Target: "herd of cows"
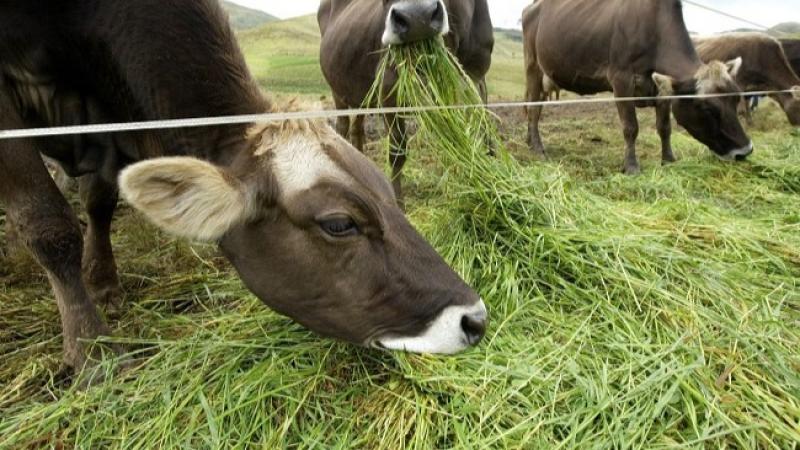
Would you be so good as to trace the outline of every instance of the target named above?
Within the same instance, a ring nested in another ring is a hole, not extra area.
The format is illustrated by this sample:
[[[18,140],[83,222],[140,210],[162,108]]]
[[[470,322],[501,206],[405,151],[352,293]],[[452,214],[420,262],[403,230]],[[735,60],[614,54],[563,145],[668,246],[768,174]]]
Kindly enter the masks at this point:
[[[339,120],[335,130],[326,123],[303,120],[256,126],[243,125],[0,141],[0,199],[10,228],[44,268],[53,287],[62,322],[65,364],[78,369],[94,356],[87,341],[110,332],[97,309],[122,295],[110,240],[111,221],[120,195],[158,226],[178,236],[217,243],[249,289],[266,304],[320,334],[363,345],[418,352],[455,353],[480,342],[489,319],[484,303],[411,226],[395,199],[401,195],[400,177],[405,158],[405,123],[390,115],[392,183],[360,151],[364,144],[363,118]],[[0,129],[264,113],[277,110],[253,80],[218,0],[145,0],[129,2],[43,0],[0,4]],[[795,91],[775,96],[794,125],[800,123],[800,80],[789,64],[797,64],[797,43],[754,34],[733,35],[693,42],[684,24],[680,0],[538,0],[523,13],[528,100],[543,100],[559,88],[583,94],[611,91],[618,97],[645,96],[656,100],[617,103],[626,141],[625,172],[638,173],[636,107],[655,106],[665,162],[675,160],[670,144],[671,114],[694,137],[724,159],[744,159],[754,148],[737,115],[741,89]],[[322,34],[321,65],[339,108],[360,107],[373,82],[381,48],[441,35],[487,99],[486,77],[494,44],[493,29],[486,0],[322,0],[318,16]],[[81,203],[89,219],[83,233],[76,215],[46,169],[41,154],[57,161],[71,177],[79,177]],[[531,151],[545,153],[538,127],[541,107],[529,108]],[[673,99],[676,94],[735,94],[714,98]],[[386,88],[395,80],[389,73]]]

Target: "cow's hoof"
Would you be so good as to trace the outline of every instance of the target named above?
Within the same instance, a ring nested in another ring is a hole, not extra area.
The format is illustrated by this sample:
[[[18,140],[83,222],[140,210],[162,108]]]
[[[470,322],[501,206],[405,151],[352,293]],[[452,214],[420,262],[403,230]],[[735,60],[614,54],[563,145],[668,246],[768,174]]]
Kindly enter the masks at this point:
[[[641,174],[641,169],[638,165],[634,166],[630,165],[632,166],[627,166],[623,169],[623,173],[626,175],[631,176],[637,176]]]
[[[673,155],[662,156],[662,165],[666,166],[667,165],[677,162],[677,158]]]
[[[99,286],[87,285],[88,292],[93,303],[104,312],[108,319],[114,319],[118,318],[122,311],[123,301],[123,296],[121,288],[118,282],[114,283],[109,283],[104,286]]]
[[[102,270],[96,265],[92,267],[84,267],[83,276],[85,284],[91,300],[98,307],[104,310],[107,315],[117,315],[121,311],[123,294],[115,266],[107,270]]]
[[[105,383],[115,376],[129,370],[134,366],[134,362],[125,356],[124,349],[121,344],[97,342],[79,342],[80,349],[77,353],[73,351],[71,358],[66,355],[60,372],[69,374],[71,384],[82,390]]]

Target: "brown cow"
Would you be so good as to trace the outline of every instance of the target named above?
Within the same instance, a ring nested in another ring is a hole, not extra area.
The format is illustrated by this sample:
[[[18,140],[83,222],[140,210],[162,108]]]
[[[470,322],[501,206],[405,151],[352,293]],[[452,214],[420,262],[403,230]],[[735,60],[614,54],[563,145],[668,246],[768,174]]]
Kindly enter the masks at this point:
[[[543,80],[546,75],[559,87],[583,95],[611,91],[618,97],[735,93],[739,91],[732,77],[740,67],[740,60],[704,65],[696,54],[683,20],[681,1],[675,0],[539,0],[525,10],[523,19],[528,101],[543,101]],[[671,131],[670,109],[680,124],[722,159],[743,159],[752,152],[753,146],[738,120],[736,108],[739,96],[725,98],[666,100],[651,102],[618,102],[617,106],[623,125],[626,144],[625,173],[633,174],[641,172],[634,148],[639,131],[635,108],[656,106],[663,162],[675,161],[670,141]],[[529,107],[529,143],[534,152],[545,155],[539,131],[540,107]]]
[[[318,13],[318,20],[322,35],[321,52],[321,67],[332,92],[338,109],[355,108],[362,106],[375,78],[381,56],[380,50],[386,46],[408,43],[444,35],[446,43],[463,65],[465,70],[477,84],[485,101],[487,94],[485,76],[489,69],[494,45],[493,29],[486,0],[322,0]],[[391,129],[390,161],[393,169],[393,184],[398,198],[402,199],[401,179],[406,157],[407,140],[404,119],[390,114],[385,121]],[[338,119],[337,130],[341,135],[348,136],[356,147],[363,151],[364,143],[363,117],[356,117],[351,125],[349,118]],[[395,78],[395,74],[387,74],[384,92],[390,92]],[[394,99],[388,99],[384,105],[394,105]]]
[[[703,61],[724,60],[741,57],[744,63],[736,76],[737,83],[744,91],[784,91],[793,90],[793,93],[786,93],[776,94],[772,96],[781,106],[785,112],[791,124],[800,127],[800,79],[790,66],[782,47],[779,41],[764,33],[733,33],[710,37],[697,38],[693,39],[698,53]]]
[[[800,76],[800,39],[781,39],[780,42],[791,67],[798,76]]]
[[[65,363],[79,369],[89,357],[84,340],[110,334],[92,300],[102,302],[119,289],[108,233],[117,200],[117,173],[123,196],[157,225],[180,236],[218,243],[245,283],[267,305],[324,335],[364,345],[433,353],[454,353],[478,342],[484,332],[487,314],[482,301],[445,263],[408,222],[395,202],[391,186],[379,169],[324,123],[298,121],[264,126],[211,127],[154,132],[0,141],[0,197],[24,242],[48,274],[62,318]],[[166,0],[61,2],[52,1],[4,3],[0,8],[0,129],[113,121],[150,120],[266,112],[276,109],[260,95],[217,0]],[[45,168],[40,152],[60,162],[72,176],[82,175],[82,198],[90,219],[84,241],[76,217]]]

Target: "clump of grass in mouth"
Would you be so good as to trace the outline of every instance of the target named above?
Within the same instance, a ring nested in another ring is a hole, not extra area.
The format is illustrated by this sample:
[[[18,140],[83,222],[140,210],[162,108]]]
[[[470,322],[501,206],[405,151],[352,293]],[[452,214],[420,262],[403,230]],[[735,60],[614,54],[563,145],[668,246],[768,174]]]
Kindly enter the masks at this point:
[[[631,179],[623,176],[583,183],[551,163],[525,167],[505,155],[490,112],[479,109],[431,111],[413,115],[420,125],[414,146],[434,156],[447,181],[425,206],[411,205],[411,217],[452,265],[479,291],[491,307],[491,328],[481,347],[451,358],[382,353],[323,340],[265,309],[245,291],[232,272],[180,251],[192,275],[173,274],[157,263],[170,254],[168,246],[123,241],[122,252],[138,246],[143,253],[122,272],[132,273],[143,264],[152,265],[150,278],[120,324],[124,343],[147,357],[139,367],[87,391],[61,388],[41,379],[58,346],[52,330],[28,330],[25,336],[3,335],[3,329],[27,330],[15,322],[43,317],[57,328],[57,313],[52,303],[37,305],[46,312],[25,308],[30,296],[12,289],[0,288],[0,303],[13,304],[0,315],[0,344],[11,350],[15,368],[0,367],[0,436],[0,449],[32,446],[94,448],[245,448],[249,447],[400,448],[797,448],[800,435],[800,232],[794,170],[779,171],[784,162],[800,164],[800,142],[771,146],[767,161],[734,168],[687,163]],[[440,41],[390,49],[383,64],[398,74],[394,92],[400,105],[479,104],[477,92]],[[37,341],[51,349],[45,358],[17,359],[19,353],[37,352]],[[487,140],[498,144],[498,158],[487,157]],[[132,239],[124,228],[117,239]]]

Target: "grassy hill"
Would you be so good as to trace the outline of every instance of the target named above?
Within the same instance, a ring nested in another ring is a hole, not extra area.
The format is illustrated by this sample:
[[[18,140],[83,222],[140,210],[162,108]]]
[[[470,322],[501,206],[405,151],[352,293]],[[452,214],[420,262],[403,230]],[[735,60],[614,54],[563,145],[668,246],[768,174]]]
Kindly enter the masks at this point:
[[[247,61],[256,77],[263,87],[273,93],[289,95],[299,95],[317,98],[331,94],[319,68],[319,53],[320,35],[315,16],[310,15],[283,21],[270,22],[258,28],[239,32],[239,40]],[[523,53],[521,33],[515,30],[498,30],[492,68],[489,74],[489,85],[490,95],[496,97],[521,99],[524,93]]]
[[[278,20],[278,18],[262,11],[249,8],[233,3],[226,1],[222,1],[222,6],[229,14],[232,26],[236,30],[245,30],[259,27],[266,23]]]
[[[272,22],[256,29],[244,31],[239,34],[239,41],[251,70],[261,85],[272,93],[279,94],[313,96],[318,97],[328,95],[329,91],[320,69],[319,60],[320,35],[315,16],[311,15],[282,21]]]

